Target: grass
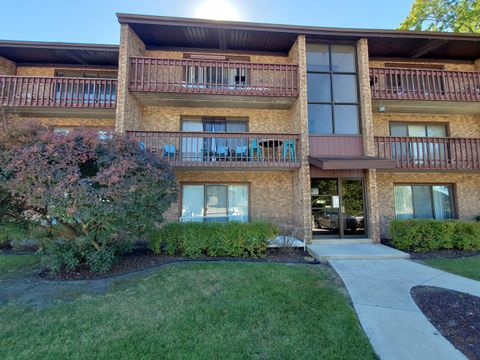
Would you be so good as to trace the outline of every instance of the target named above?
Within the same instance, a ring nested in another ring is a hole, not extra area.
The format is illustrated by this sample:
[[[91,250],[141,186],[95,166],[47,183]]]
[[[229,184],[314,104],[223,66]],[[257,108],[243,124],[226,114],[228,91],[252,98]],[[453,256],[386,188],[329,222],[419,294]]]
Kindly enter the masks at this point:
[[[42,310],[12,304],[0,307],[0,359],[116,359],[120,358],[151,359],[210,359],[217,358],[240,359],[376,359],[351,307],[328,270],[321,266],[256,263],[192,263],[175,265],[161,269],[150,275],[111,283],[107,295],[84,296],[72,302],[60,303]]]
[[[37,255],[0,255],[0,279],[4,279],[13,276],[19,276],[27,272],[31,271],[37,267],[41,260],[41,256]]]
[[[422,260],[423,263],[432,267],[459,275],[476,280],[480,280],[480,256],[472,256],[470,257],[466,257],[447,259],[432,259]]]

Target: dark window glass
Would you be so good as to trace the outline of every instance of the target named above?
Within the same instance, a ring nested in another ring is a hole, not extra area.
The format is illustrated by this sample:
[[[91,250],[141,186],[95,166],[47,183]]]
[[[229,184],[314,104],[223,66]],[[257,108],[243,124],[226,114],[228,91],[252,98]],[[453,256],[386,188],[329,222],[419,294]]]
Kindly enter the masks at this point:
[[[357,103],[357,88],[356,75],[346,75],[334,74],[332,78],[333,80],[333,101],[339,103]]]
[[[333,134],[332,111],[332,106],[328,104],[308,104],[309,128],[309,134]]]
[[[331,102],[332,100],[331,95],[330,76],[329,74],[309,73],[307,75],[307,84],[308,102]]]
[[[307,71],[330,71],[329,51],[329,47],[325,44],[307,44]]]
[[[348,45],[332,45],[331,48],[332,70],[338,72],[356,72],[355,59],[355,53],[354,46]]]
[[[359,132],[358,107],[355,105],[336,105],[334,108],[334,126],[336,134],[358,134]]]
[[[454,218],[454,214],[452,197],[451,186],[447,185],[397,185],[394,187],[395,209],[396,219],[421,218],[448,219]]]

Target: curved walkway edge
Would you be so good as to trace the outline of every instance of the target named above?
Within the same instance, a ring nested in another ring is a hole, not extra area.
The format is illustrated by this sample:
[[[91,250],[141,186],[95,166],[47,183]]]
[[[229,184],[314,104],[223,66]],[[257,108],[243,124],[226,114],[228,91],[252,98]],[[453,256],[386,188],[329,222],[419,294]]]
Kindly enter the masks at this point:
[[[465,359],[467,358],[439,333],[418,308],[410,294],[410,288],[419,285],[435,286],[480,296],[480,282],[468,279],[407,260],[401,259],[389,259],[387,260],[331,260],[330,263],[345,283],[362,326],[376,352],[381,359],[400,360],[420,359],[425,360],[444,360]]]

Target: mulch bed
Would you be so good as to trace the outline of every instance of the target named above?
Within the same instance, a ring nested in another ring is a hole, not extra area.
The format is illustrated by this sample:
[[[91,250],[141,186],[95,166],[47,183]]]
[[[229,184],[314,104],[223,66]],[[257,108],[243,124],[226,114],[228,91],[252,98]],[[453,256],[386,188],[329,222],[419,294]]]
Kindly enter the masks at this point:
[[[58,273],[54,273],[48,269],[42,270],[39,275],[43,278],[51,280],[81,280],[102,278],[129,273],[143,270],[174,262],[189,261],[237,261],[260,262],[267,262],[310,263],[304,259],[310,255],[301,248],[290,248],[288,249],[268,249],[266,257],[261,259],[224,257],[214,258],[210,257],[194,259],[190,258],[160,255],[154,254],[151,250],[142,249],[134,251],[124,256],[117,262],[113,266],[108,272],[100,273],[95,273],[88,270],[86,266],[78,266],[75,270],[71,271],[62,270]]]
[[[456,291],[430,286],[417,286],[411,289],[411,294],[414,300],[424,314],[429,320],[440,332],[448,340],[469,359],[480,359],[480,297]]]
[[[456,258],[463,257],[476,256],[480,255],[480,252],[465,251],[459,250],[438,250],[422,253],[404,251],[409,253],[411,259],[416,259],[420,260],[422,259],[449,258]],[[391,239],[381,239],[382,244],[390,247],[395,248],[391,243]]]

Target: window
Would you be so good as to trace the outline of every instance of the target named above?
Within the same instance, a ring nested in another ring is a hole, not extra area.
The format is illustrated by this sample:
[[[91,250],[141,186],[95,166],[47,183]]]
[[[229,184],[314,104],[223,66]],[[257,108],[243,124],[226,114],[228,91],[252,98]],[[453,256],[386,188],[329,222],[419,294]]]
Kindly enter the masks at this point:
[[[238,154],[244,154],[247,150],[247,139],[243,138],[210,137],[194,136],[182,137],[182,159],[189,161],[202,161],[216,159],[224,159],[233,153]],[[247,132],[247,120],[216,119],[187,119],[182,121],[182,131],[195,132]]]
[[[113,71],[102,72],[88,71],[63,71],[58,70],[56,73],[56,77],[69,77],[91,79],[90,81],[87,81],[82,85],[78,83],[70,83],[68,84],[60,82],[56,84],[55,95],[56,100],[74,99],[74,101],[78,101],[91,103],[98,102],[106,102],[115,101],[116,97],[116,85],[102,80],[95,81],[95,79],[117,79],[117,73]]]
[[[404,141],[394,141],[391,143],[392,151],[392,159],[414,161],[419,165],[425,161],[444,161],[449,158],[449,150],[445,143],[418,139]],[[396,137],[418,137],[422,138],[443,137],[447,137],[447,125],[435,123],[390,123],[390,135]]]
[[[111,130],[102,129],[98,129],[97,132],[98,138],[101,140],[106,140],[111,139],[113,135]],[[67,134],[71,132],[74,128],[72,127],[54,127],[53,130],[55,133],[62,134]]]
[[[181,221],[193,221],[202,222],[215,221],[220,222],[237,221],[244,222],[248,221],[249,215],[249,190],[247,184],[191,184],[182,186],[182,200]]]
[[[307,74],[309,133],[314,134],[360,134],[359,120],[357,75],[355,47],[350,45],[307,44]]]
[[[452,198],[452,190],[450,185],[394,185],[395,214],[397,219],[423,218],[442,219],[450,219],[454,218],[454,214]]]

